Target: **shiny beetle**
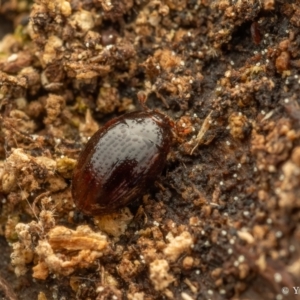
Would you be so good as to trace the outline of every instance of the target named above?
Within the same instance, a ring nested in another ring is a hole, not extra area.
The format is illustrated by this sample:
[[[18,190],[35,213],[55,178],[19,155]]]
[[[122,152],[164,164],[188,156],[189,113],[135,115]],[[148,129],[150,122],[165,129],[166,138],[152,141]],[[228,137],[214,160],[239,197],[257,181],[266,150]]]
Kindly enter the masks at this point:
[[[172,133],[169,119],[164,115],[156,111],[139,111],[125,114],[110,121],[94,134],[88,142],[80,155],[78,163],[74,171],[72,183],[72,191],[74,202],[79,210],[88,215],[98,215],[113,212],[120,208],[125,206],[131,201],[138,198],[144,194],[146,189],[151,185],[163,169],[169,152],[172,139]]]

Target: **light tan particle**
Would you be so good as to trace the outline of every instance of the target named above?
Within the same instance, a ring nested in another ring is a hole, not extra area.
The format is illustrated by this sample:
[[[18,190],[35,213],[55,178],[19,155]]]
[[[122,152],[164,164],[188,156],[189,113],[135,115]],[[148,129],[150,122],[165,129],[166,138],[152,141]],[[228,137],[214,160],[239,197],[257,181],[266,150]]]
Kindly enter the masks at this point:
[[[184,292],[181,293],[181,298],[184,300],[193,300],[195,299],[188,294]]]
[[[47,40],[47,42],[45,46],[44,51],[42,58],[42,62],[47,65],[54,61],[56,58],[57,60],[57,52],[62,46],[63,45],[63,41],[58,37],[54,35],[51,35]]]
[[[142,292],[138,292],[140,293],[128,294],[128,299],[131,300],[144,300],[144,293]]]
[[[193,243],[193,241],[192,237],[189,232],[185,231],[178,236],[173,239],[167,246],[164,251],[164,255],[165,254],[167,259],[172,262],[176,261],[179,257],[180,256],[185,253],[188,253],[190,248]]]
[[[183,264],[183,268],[187,270],[192,268],[193,267],[194,259],[194,258],[190,256],[187,256],[183,259],[182,266]]]
[[[254,242],[254,238],[253,237],[249,232],[243,231],[238,231],[237,233],[240,239],[244,240],[245,241],[249,244],[252,244]]]
[[[41,262],[32,268],[33,273],[32,276],[37,279],[44,280],[48,277],[49,273],[49,270],[47,264],[45,262]]]
[[[67,1],[63,1],[65,0],[61,1],[60,9],[63,16],[64,15],[66,17],[70,16],[72,12],[72,9],[70,3]]]
[[[165,289],[174,281],[174,277],[168,273],[169,269],[169,265],[167,261],[163,259],[157,259],[151,263],[150,266],[150,279],[156,291],[161,291]]]
[[[123,209],[119,212],[109,214],[95,217],[94,220],[95,223],[99,228],[101,230],[112,236],[117,237],[121,236],[126,230],[129,224],[132,220],[133,216],[130,211],[126,206],[124,209]]]
[[[198,288],[187,278],[184,279],[185,284],[189,287],[192,293],[196,294],[198,292]]]
[[[53,94],[49,94],[49,95],[46,101],[46,108],[47,116],[45,119],[45,124],[50,124],[55,122],[65,106],[65,99],[61,96],[60,96]]]
[[[267,10],[274,10],[275,1],[273,0],[264,0],[263,5],[264,9]]]
[[[105,236],[100,233],[93,232],[87,225],[82,225],[77,227],[76,231],[70,229],[63,226],[57,226],[49,231],[48,236],[49,243],[54,250],[68,250],[72,251],[81,250],[100,251],[104,249],[107,245],[107,241]]]
[[[90,30],[94,27],[94,22],[93,15],[91,12],[84,10],[80,10],[82,11],[75,12],[70,18],[71,21],[70,22],[72,27],[81,29],[83,32],[84,33]]]

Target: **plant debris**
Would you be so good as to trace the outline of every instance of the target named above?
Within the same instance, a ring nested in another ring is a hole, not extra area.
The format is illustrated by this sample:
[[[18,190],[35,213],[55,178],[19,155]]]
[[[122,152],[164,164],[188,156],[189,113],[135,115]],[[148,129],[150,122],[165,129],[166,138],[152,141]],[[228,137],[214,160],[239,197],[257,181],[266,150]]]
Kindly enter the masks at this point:
[[[130,1],[126,0],[81,1],[65,0],[37,0],[31,1],[0,1],[0,222],[1,248],[4,254],[0,270],[0,294],[9,299],[49,299],[128,299],[132,300],[171,299],[294,299],[294,287],[298,287],[299,269],[300,145],[300,101],[300,1],[264,0],[179,1],[175,0]],[[119,212],[107,216],[88,217],[76,210],[71,194],[72,173],[80,153],[89,138],[111,118],[140,108],[139,100],[146,100],[148,108],[160,110],[174,121],[175,138],[164,172],[157,180],[155,187],[145,191],[145,196]]]

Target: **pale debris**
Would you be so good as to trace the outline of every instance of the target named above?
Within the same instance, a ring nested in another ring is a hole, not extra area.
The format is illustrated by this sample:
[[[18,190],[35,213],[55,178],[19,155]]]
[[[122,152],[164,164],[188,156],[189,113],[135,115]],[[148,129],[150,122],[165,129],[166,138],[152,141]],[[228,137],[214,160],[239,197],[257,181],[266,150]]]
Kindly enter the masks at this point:
[[[142,292],[137,292],[139,293],[129,294],[127,295],[129,300],[144,300],[144,293]]]
[[[100,230],[105,232],[106,233],[115,237],[118,237],[125,233],[126,230],[129,224],[132,220],[133,216],[130,211],[127,207],[126,207],[119,212],[98,216],[94,218],[94,224],[98,226]]]
[[[169,264],[166,260],[162,259],[155,259],[150,265],[150,279],[156,291],[161,291],[166,289],[169,285],[171,283],[174,281],[174,277],[168,273],[169,269]]]
[[[63,226],[57,226],[50,230],[48,234],[48,239],[40,240],[37,247],[34,249],[39,258],[39,262],[33,269],[33,278],[46,279],[49,272],[65,275],[69,275],[77,268],[86,268],[93,264],[95,260],[103,255],[102,249],[103,251],[108,244],[105,236],[100,233],[94,233],[87,225],[77,226],[76,231],[70,229]]]
[[[167,259],[172,262],[176,261],[182,254],[188,252],[190,248],[193,244],[193,240],[192,237],[189,232],[185,231],[178,236],[174,238],[169,235],[167,237],[170,241],[170,242],[164,250],[164,253]]]

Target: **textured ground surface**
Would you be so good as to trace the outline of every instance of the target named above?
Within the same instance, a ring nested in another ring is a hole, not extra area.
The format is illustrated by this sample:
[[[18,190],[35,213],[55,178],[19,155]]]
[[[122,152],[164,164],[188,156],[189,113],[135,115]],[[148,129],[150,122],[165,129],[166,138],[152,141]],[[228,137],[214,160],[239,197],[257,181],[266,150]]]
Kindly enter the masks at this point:
[[[0,77],[1,122],[0,143],[0,245],[2,257],[0,261],[0,297],[7,299],[184,299],[296,299],[292,287],[300,285],[300,230],[299,226],[300,186],[300,1],[252,0],[189,1],[181,0],[152,1],[104,0],[67,1],[62,0],[12,1],[2,0],[0,4]],[[80,152],[90,136],[108,120],[127,111],[139,109],[137,95],[140,91],[140,96],[148,97],[147,105],[165,113],[173,119],[177,133],[163,173],[154,185],[150,184],[143,197],[116,214],[94,218],[84,216],[75,209],[71,195],[71,175]],[[289,294],[283,294],[282,287],[290,288]]]

